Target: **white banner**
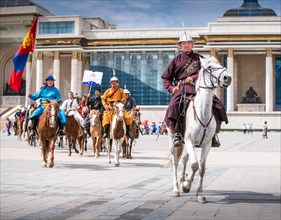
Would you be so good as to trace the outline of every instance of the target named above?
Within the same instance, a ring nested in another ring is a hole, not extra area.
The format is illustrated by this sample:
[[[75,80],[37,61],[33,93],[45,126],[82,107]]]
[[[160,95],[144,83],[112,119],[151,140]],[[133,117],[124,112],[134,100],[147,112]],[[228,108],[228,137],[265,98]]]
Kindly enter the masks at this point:
[[[89,84],[95,86],[101,86],[102,79],[103,75],[103,72],[94,71],[94,72],[90,70],[85,70],[84,72],[83,81],[82,79],[82,84]]]

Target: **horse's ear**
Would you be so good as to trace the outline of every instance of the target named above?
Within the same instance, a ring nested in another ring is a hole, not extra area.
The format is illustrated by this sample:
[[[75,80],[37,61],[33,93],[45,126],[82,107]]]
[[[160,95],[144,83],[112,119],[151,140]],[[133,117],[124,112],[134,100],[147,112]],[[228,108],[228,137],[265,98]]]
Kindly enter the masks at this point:
[[[136,107],[136,109],[140,111],[140,107]]]
[[[48,103],[52,102],[48,99],[46,99],[46,102]]]
[[[208,63],[208,59],[203,58],[199,57],[201,65],[204,69],[205,65],[206,67]]]

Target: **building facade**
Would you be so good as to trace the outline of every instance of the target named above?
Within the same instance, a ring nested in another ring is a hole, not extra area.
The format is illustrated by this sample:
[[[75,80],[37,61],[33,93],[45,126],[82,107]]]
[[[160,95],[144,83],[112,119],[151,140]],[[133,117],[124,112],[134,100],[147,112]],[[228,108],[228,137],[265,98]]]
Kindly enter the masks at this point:
[[[89,86],[81,84],[84,70],[102,71],[104,74],[101,88],[103,92],[110,86],[109,80],[114,74],[120,79],[120,87],[129,89],[139,105],[148,107],[152,110],[166,107],[171,97],[164,89],[161,76],[170,61],[181,52],[177,48],[178,37],[185,31],[195,40],[194,51],[204,56],[214,56],[227,67],[233,78],[233,84],[226,90],[217,90],[217,96],[224,102],[228,112],[268,112],[281,111],[281,54],[280,50],[281,40],[281,27],[280,16],[276,16],[273,10],[257,8],[258,1],[247,1],[238,9],[231,9],[225,13],[223,17],[218,17],[216,22],[210,22],[207,27],[200,28],[132,29],[116,29],[115,25],[100,19],[89,19],[76,16],[53,16],[47,10],[40,12],[37,31],[36,50],[29,57],[24,76],[25,86],[22,90],[22,94],[14,96],[7,92],[6,86],[12,67],[12,60],[36,13],[29,12],[28,17],[24,17],[10,7],[1,7],[1,76],[0,83],[2,88],[0,92],[2,106],[23,104],[25,91],[35,92],[40,88],[45,77],[50,74],[54,75],[57,87],[61,90],[62,96],[66,98],[69,90],[80,95],[89,92]],[[258,94],[260,102],[249,105],[242,102],[249,87],[253,87]],[[14,23],[26,23],[24,28],[20,32],[16,37],[13,30],[2,31]],[[26,6],[26,11],[28,7],[36,7],[37,12],[40,6]],[[2,18],[6,19],[6,23],[2,24]]]

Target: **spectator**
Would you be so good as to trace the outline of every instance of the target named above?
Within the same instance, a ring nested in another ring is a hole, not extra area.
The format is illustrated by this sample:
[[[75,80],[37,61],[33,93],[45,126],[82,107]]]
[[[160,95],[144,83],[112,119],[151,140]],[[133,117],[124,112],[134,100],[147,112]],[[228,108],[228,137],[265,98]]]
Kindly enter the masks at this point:
[[[7,131],[9,137],[11,134],[10,130],[12,126],[12,124],[9,118],[7,118],[6,127],[6,129]]]
[[[267,139],[268,137],[267,136],[268,128],[267,121],[265,121],[263,125],[262,132],[263,139]]]
[[[150,127],[150,131],[151,135],[155,134],[157,129],[156,123],[154,122],[153,121]]]

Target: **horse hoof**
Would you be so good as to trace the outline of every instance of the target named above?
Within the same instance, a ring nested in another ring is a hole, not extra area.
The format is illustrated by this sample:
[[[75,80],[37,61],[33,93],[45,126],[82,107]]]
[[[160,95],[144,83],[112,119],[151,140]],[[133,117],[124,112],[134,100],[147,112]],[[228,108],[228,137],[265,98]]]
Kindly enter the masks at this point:
[[[180,193],[178,192],[172,192],[172,197],[180,197]]]
[[[198,196],[197,199],[198,202],[202,204],[205,203],[207,203],[206,197],[204,196]]]
[[[42,163],[42,168],[46,168],[47,166],[47,164],[46,163]]]
[[[80,154],[81,155],[83,155],[82,151]]]
[[[116,162],[115,167],[119,167],[119,165],[121,164],[117,163]]]
[[[54,167],[54,163],[52,163],[48,164],[49,169],[50,168],[53,168]]]
[[[111,164],[111,161],[109,161],[109,164]]]

